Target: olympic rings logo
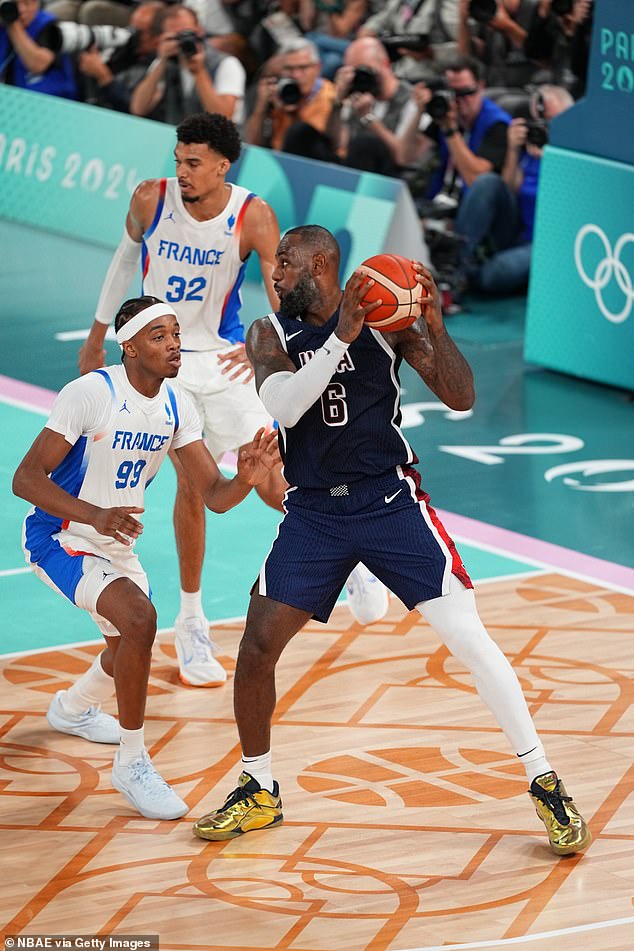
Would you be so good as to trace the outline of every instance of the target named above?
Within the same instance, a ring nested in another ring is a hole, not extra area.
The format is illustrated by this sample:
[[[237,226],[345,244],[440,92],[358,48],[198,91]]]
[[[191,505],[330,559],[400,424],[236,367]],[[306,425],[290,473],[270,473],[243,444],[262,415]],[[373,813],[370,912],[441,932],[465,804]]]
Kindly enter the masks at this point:
[[[574,253],[576,268],[583,282],[594,291],[597,304],[604,317],[609,321],[616,324],[624,322],[629,316],[634,302],[634,282],[627,268],[620,259],[624,247],[630,243],[634,243],[634,234],[628,233],[621,235],[616,244],[613,252],[607,237],[601,228],[593,224],[586,224],[578,232],[575,240]],[[603,245],[604,256],[597,266],[593,276],[588,275],[581,262],[582,247],[588,234],[595,234]],[[614,276],[618,286],[625,297],[625,302],[622,310],[615,314],[608,309],[603,298],[603,291]]]

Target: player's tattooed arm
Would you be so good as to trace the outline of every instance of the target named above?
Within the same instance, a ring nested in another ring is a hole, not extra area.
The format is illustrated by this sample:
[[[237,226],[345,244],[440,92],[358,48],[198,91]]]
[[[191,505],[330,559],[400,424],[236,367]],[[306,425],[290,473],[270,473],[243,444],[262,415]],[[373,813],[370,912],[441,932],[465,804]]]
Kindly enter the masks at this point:
[[[269,318],[265,317],[254,322],[247,331],[246,346],[247,355],[255,371],[256,388],[259,390],[265,379],[274,373],[281,372],[296,372],[296,368],[281,344],[279,336]]]
[[[429,387],[446,405],[455,410],[467,410],[473,406],[475,395],[472,371],[468,363],[447,332],[443,322],[439,291],[431,273],[421,264],[415,262],[414,266],[421,289],[421,318],[408,329],[393,335],[392,344]]]

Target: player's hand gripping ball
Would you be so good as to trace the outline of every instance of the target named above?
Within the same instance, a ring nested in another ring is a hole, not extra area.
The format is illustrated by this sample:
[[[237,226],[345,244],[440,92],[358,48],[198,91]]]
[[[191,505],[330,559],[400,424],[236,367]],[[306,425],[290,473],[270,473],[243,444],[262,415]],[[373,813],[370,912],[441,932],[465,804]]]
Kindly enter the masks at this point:
[[[416,275],[410,260],[398,255],[385,253],[369,257],[360,266],[375,283],[367,289],[361,302],[363,306],[381,299],[382,304],[365,316],[365,324],[382,332],[392,332],[407,328],[421,316],[420,297],[424,290],[416,280]]]

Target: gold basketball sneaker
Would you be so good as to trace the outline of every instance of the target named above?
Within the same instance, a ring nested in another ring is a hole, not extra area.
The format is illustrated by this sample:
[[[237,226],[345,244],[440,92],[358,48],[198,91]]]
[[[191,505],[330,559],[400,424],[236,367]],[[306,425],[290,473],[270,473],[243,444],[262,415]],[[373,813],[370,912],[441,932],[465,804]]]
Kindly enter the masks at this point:
[[[282,804],[278,783],[274,782],[273,793],[261,788],[258,782],[248,773],[242,772],[239,778],[239,785],[229,796],[222,807],[195,822],[193,829],[195,835],[206,840],[226,840],[248,832],[283,824]]]
[[[587,848],[592,843],[592,836],[583,818],[578,811],[571,797],[566,794],[566,789],[556,773],[551,771],[535,778],[531,784],[529,794],[537,813],[547,829],[551,849],[558,855],[574,854]]]

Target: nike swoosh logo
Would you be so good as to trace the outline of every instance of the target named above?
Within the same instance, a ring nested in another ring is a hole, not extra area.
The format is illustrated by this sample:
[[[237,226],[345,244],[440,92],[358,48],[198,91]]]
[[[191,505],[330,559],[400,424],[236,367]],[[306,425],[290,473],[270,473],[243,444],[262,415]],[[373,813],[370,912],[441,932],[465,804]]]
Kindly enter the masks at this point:
[[[384,497],[385,503],[387,504],[391,503],[402,490],[403,489],[398,489],[393,495]]]
[[[286,340],[288,341],[292,339],[296,336],[302,333],[302,332],[301,328],[300,330],[290,335],[286,334]]]

